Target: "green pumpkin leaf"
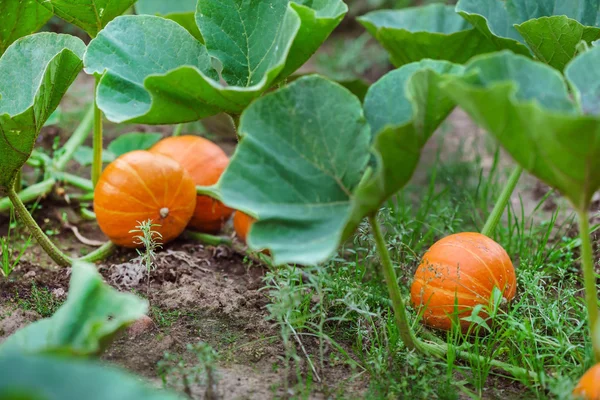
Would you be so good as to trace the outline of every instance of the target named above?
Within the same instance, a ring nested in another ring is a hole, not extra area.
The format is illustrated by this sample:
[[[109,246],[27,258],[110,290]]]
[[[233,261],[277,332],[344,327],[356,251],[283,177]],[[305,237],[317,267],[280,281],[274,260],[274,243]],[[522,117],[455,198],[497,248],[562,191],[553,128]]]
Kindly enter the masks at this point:
[[[38,30],[52,17],[52,13],[39,4],[37,0],[0,0],[0,57],[12,43],[21,37],[32,34]]]
[[[578,104],[572,101],[565,81],[559,72],[541,63],[507,52],[479,57],[467,66],[467,71],[477,71],[478,81],[466,82],[462,79],[449,80],[443,85],[444,91],[460,105],[481,126],[495,136],[516,162],[544,182],[557,189],[572,202],[578,210],[587,210],[594,192],[600,188],[600,102],[598,87],[600,73],[596,67],[600,61],[600,48],[595,47],[574,60],[565,70]],[[586,116],[583,111],[594,114]]]
[[[183,400],[177,394],[154,388],[148,383],[143,382],[140,378],[124,370],[88,360],[71,359],[45,356],[37,356],[18,354],[0,356],[0,400],[64,400],[71,399],[104,400]]]
[[[81,69],[85,45],[81,40],[69,35],[59,35],[52,33],[39,33],[19,39],[10,46],[0,59],[0,194],[6,191],[11,184],[18,170],[24,165],[32,151],[37,137],[43,125],[57,107],[62,97]]]
[[[537,58],[541,61],[561,71],[562,71],[577,53],[577,47],[580,42],[584,41],[589,44],[600,38],[600,28],[594,27],[586,27],[577,21],[564,16],[557,16],[553,17],[544,17],[527,21],[515,27],[527,43]]]
[[[90,43],[85,59],[86,73],[102,75],[96,101],[109,120],[116,122],[136,122],[154,124],[189,122],[222,112],[238,114],[253,100],[306,61],[338,23],[346,10],[341,0],[309,1],[310,7],[294,2],[283,1],[277,2],[226,0],[199,0],[195,18],[207,46],[199,42],[183,28],[172,21],[152,16],[125,16],[116,18]]]
[[[276,263],[293,262],[303,264],[312,264],[325,260],[335,252],[340,242],[342,232],[350,211],[353,191],[357,186],[369,159],[369,130],[364,118],[359,100],[344,88],[317,75],[300,78],[285,88],[264,96],[250,105],[242,114],[239,131],[242,137],[229,166],[220,179],[218,187],[225,204],[259,218],[248,235],[248,245],[254,249],[269,248]]]
[[[138,0],[135,5],[135,7],[137,14],[144,14],[161,16],[174,21],[181,25],[193,35],[197,39],[203,43],[203,39],[195,20],[195,15],[197,0],[180,0],[176,1],[154,0]]]
[[[465,75],[462,66],[443,61],[424,60],[420,62],[410,64],[389,73],[372,85],[367,94],[364,104],[365,115],[374,135],[374,150],[377,162],[372,174],[361,182],[355,193],[351,220],[346,227],[345,237],[351,234],[365,216],[376,213],[385,201],[408,183],[419,161],[422,148],[434,132],[454,108],[456,103],[440,90],[440,84],[446,79]]]
[[[108,145],[108,150],[117,157],[132,151],[139,150],[146,150],[150,148],[162,138],[161,133],[147,133],[131,132],[133,133],[122,134],[114,140]]]
[[[600,37],[600,3],[596,0],[586,0],[570,2],[554,0],[508,0],[504,2],[496,0],[459,0],[456,8],[457,12],[470,22],[493,42],[503,41],[505,46],[499,48],[505,48],[517,53],[528,54],[523,50],[523,45],[527,46],[538,59],[562,71],[568,62],[575,56],[578,43],[583,40],[589,44]]]
[[[455,12],[454,7],[440,4],[433,4],[428,6],[394,10],[381,10],[368,13],[358,19],[366,28],[383,46],[390,54],[392,63],[397,67],[427,58],[451,61],[457,63],[463,63],[476,55],[495,51],[499,49],[494,42],[490,41],[479,31],[473,28],[468,22]]]
[[[301,23],[286,59],[284,68],[279,74],[278,81],[285,79],[308,61],[311,57],[325,41],[341,21],[349,9],[344,2],[340,0],[295,0],[290,3],[290,7],[297,13],[300,18]]]
[[[129,293],[121,293],[104,283],[102,277],[97,271],[94,265],[77,261],[73,266],[68,298],[52,317],[35,322],[16,332],[0,345],[0,354],[18,352],[30,354],[60,354],[72,356],[81,356],[98,355],[119,330],[142,317],[148,309],[148,303]]]
[[[88,33],[91,37],[95,37],[108,23],[116,17],[122,14],[134,4],[136,0],[38,0],[38,2],[51,12],[66,21],[79,27]]]

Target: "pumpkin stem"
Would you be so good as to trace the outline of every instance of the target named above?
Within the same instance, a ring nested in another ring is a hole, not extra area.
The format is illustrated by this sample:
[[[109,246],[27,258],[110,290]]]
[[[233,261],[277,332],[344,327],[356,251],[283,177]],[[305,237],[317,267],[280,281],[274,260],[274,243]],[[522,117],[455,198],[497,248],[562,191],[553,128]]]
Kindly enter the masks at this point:
[[[577,210],[581,244],[581,260],[584,278],[585,298],[587,309],[589,327],[592,339],[593,351],[596,362],[600,362],[600,346],[597,339],[600,334],[598,330],[598,314],[597,295],[596,282],[590,237],[588,214],[586,210]]]
[[[51,258],[55,262],[62,267],[69,267],[75,259],[70,258],[56,247],[35,221],[16,191],[13,184],[9,187],[8,196],[14,207],[17,216],[21,223],[25,225],[42,248]],[[115,245],[111,242],[107,242],[102,246],[80,259],[81,261],[96,262],[104,259],[113,252]]]
[[[518,164],[513,170],[500,195],[495,204],[493,209],[488,218],[481,232],[484,236],[492,237],[496,227],[500,220],[515,188],[524,169]]]
[[[161,218],[164,219],[168,217],[169,213],[169,208],[165,207],[164,207],[160,209],[159,213]]]
[[[94,121],[93,144],[92,178],[93,185],[96,186],[102,172],[102,162],[103,140],[102,112],[97,105],[97,91],[100,80],[99,76],[95,76],[94,103]]]
[[[71,264],[71,259],[59,250],[45,234],[31,215],[15,190],[14,184],[11,184],[8,191],[8,195],[15,209],[18,219],[26,226],[38,243],[51,258],[59,265],[63,267],[69,267]]]
[[[181,123],[175,126],[172,133],[172,136],[180,136],[182,132],[183,126],[183,124]]]
[[[370,215],[369,222],[375,239],[376,245],[381,261],[382,272],[385,278],[391,300],[395,318],[396,325],[399,331],[402,340],[408,350],[424,350],[416,338],[409,324],[405,307],[403,302],[400,288],[398,284],[397,277],[378,222],[375,215]]]
[[[77,261],[81,261],[95,263],[93,262],[101,261],[105,259],[113,253],[116,247],[115,244],[110,241],[108,241],[100,247],[86,255],[82,257],[77,259]]]
[[[62,171],[70,160],[77,149],[81,146],[88,136],[93,124],[95,112],[95,103],[92,103],[79,125],[62,148],[61,154],[53,161],[54,167],[57,171]]]

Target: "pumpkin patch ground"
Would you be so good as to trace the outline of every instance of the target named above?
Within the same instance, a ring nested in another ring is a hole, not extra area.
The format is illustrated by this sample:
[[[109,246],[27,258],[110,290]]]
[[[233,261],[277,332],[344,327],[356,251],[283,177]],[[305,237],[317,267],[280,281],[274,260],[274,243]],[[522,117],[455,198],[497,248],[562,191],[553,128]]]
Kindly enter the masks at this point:
[[[600,101],[594,89],[600,81],[599,6],[590,2],[548,9],[542,0],[503,2],[499,0],[419,1],[353,1],[123,0],[47,1],[13,1],[0,15],[0,83],[0,399],[32,398],[109,400],[244,399],[600,399],[600,316],[597,279],[600,267]],[[538,38],[554,38],[539,47]],[[92,4],[101,14],[88,13]]]

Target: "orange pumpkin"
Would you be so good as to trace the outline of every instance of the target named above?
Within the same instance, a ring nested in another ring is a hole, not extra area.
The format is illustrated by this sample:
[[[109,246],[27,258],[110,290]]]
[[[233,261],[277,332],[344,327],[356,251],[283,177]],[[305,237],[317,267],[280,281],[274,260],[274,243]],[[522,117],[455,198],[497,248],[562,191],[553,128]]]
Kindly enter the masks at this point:
[[[246,243],[248,233],[252,225],[255,221],[255,219],[244,213],[240,211],[236,211],[233,218],[234,228],[237,235],[240,240]]]
[[[572,395],[576,398],[586,400],[600,400],[600,364],[596,364],[585,373],[575,388]]]
[[[447,330],[452,327],[452,316],[455,311],[455,302],[463,333],[468,330],[470,323],[461,319],[470,315],[473,307],[479,304],[488,305],[494,286],[500,290],[507,301],[513,300],[516,292],[516,279],[514,267],[506,251],[493,240],[479,233],[459,233],[445,237],[434,244],[425,254],[421,263],[417,269],[411,289],[411,301],[423,316],[423,322],[430,327]],[[488,317],[482,313],[478,313],[483,319]]]
[[[150,219],[158,226],[152,229],[162,235],[161,243],[167,243],[181,234],[193,215],[196,203],[196,193],[194,181],[181,165],[167,157],[145,151],[133,151],[119,157],[104,170],[95,189],[94,198],[94,208],[99,226],[112,242],[118,245],[131,248],[140,247],[135,237],[140,233],[131,233],[139,223]]]
[[[182,165],[192,177],[196,185],[206,186],[216,184],[230,160],[221,148],[209,140],[195,136],[181,136],[177,137],[171,137],[161,140],[149,150],[156,154],[160,154],[170,157]],[[195,211],[189,225],[193,229],[203,232],[216,233],[220,231],[233,212],[233,210],[225,206],[221,202],[200,194],[197,198]]]

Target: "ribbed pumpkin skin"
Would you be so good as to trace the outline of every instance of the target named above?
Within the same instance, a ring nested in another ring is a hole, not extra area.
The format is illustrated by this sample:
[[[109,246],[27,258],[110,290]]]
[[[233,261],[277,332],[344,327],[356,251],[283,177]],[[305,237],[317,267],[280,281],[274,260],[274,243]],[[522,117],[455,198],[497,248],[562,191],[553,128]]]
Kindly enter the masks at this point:
[[[501,290],[505,299],[509,301],[514,298],[516,291],[516,279],[514,267],[506,251],[493,240],[482,234],[465,232],[448,236],[435,243],[425,254],[416,272],[411,289],[411,298],[413,305],[423,313],[423,322],[427,325],[435,328],[447,330],[451,329],[452,321],[448,315],[453,315],[455,308],[455,294],[459,319],[468,316],[476,304],[488,305],[494,286]],[[467,330],[471,323],[460,320],[463,332]],[[482,319],[487,317],[480,312]]]
[[[600,400],[600,364],[597,364],[591,368],[584,374],[575,388],[573,392],[573,397],[588,400]]]
[[[240,240],[246,243],[248,233],[252,224],[255,222],[255,219],[244,213],[240,211],[236,211],[233,218],[234,228],[237,235]]]
[[[209,140],[195,136],[181,136],[163,139],[151,148],[150,152],[167,156],[178,162],[186,169],[193,179],[196,185],[206,186],[216,184],[229,162],[229,158],[221,148]],[[233,212],[233,210],[225,206],[220,202],[207,196],[198,196],[195,211],[189,226],[194,229],[202,232],[215,233],[220,231]]]
[[[104,233],[114,243],[120,246],[132,248],[139,247],[135,238],[140,233],[130,233],[141,222],[150,219],[161,226],[152,229],[162,235],[162,243],[166,243],[174,239],[182,233],[192,216],[196,205],[196,193],[194,181],[181,165],[170,158],[145,151],[133,151],[119,157],[104,170],[95,189],[94,200],[94,208],[99,226]],[[168,210],[166,217],[161,216],[161,210]]]

